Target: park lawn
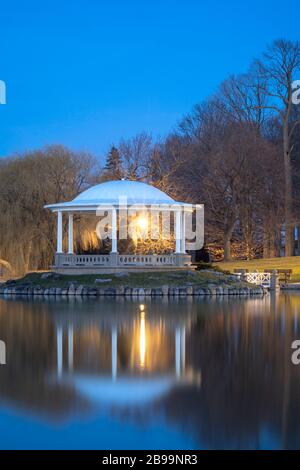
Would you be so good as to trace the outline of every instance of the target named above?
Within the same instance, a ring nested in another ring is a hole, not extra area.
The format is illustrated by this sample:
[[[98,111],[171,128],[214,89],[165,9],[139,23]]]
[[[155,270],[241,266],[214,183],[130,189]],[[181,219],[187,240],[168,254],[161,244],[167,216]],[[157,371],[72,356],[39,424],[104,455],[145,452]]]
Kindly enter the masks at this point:
[[[262,272],[266,269],[292,269],[293,271],[291,279],[291,282],[300,282],[300,256],[295,256],[293,257],[289,257],[260,259],[256,259],[248,261],[241,261],[219,262],[214,264],[223,270],[232,272],[236,269],[241,268],[248,269],[249,271],[256,270]]]

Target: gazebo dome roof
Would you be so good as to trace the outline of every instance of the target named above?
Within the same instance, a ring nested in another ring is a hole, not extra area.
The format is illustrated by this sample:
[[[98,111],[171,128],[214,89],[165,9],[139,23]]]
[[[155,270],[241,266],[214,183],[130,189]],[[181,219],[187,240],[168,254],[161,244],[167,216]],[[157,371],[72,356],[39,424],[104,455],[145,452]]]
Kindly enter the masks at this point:
[[[114,181],[109,181],[95,185],[78,195],[72,202],[77,204],[94,203],[118,204],[121,197],[127,197],[127,204],[171,204],[176,202],[165,193],[151,185],[140,182],[127,180],[116,180]]]
[[[89,188],[81,193],[71,201],[52,204],[44,206],[54,211],[71,211],[69,210],[90,211],[95,210],[100,206],[117,206],[120,204],[143,206],[156,206],[160,207],[165,205],[172,206],[181,206],[192,207],[192,204],[185,203],[176,201],[162,191],[149,184],[135,181],[125,180],[115,180],[98,184]]]
[[[162,191],[148,184],[137,181],[121,180],[107,181],[104,183],[97,184],[79,194],[72,201],[49,204],[45,207],[52,210],[53,212],[60,211],[92,211],[97,210],[99,206],[106,207],[116,206],[126,204],[129,206],[133,205],[142,207],[147,206],[156,206],[160,208],[180,206],[193,208],[192,204],[176,201]]]

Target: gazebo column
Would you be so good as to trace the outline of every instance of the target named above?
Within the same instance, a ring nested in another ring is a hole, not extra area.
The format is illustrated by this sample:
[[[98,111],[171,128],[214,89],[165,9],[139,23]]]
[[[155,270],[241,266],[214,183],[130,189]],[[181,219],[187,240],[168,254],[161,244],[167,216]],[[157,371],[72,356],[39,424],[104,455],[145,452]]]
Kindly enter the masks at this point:
[[[62,211],[58,211],[57,214],[57,253],[59,254],[63,252],[62,247]]]
[[[181,252],[181,211],[180,209],[176,209],[175,212],[175,231],[176,247],[175,252],[176,254],[180,254]]]
[[[112,245],[111,254],[117,253],[117,212],[115,208],[113,208],[112,211]]]
[[[73,254],[74,253],[73,244],[73,213],[69,213],[68,220],[68,252],[69,254]]]
[[[186,254],[186,239],[185,241],[186,235],[186,229],[185,212],[183,208],[182,215],[182,233],[181,248],[181,252],[184,254]]]

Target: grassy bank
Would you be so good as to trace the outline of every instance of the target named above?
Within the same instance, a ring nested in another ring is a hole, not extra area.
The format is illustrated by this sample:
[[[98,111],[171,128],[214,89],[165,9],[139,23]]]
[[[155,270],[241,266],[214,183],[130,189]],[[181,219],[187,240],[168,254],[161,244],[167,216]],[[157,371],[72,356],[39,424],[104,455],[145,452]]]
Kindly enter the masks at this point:
[[[300,257],[296,257],[278,258],[258,259],[247,261],[221,262],[215,265],[224,270],[232,272],[236,269],[241,268],[247,269],[251,271],[257,270],[262,272],[266,269],[292,269],[293,271],[291,282],[300,282]]]
[[[97,275],[56,275],[48,279],[43,279],[43,273],[30,273],[22,278],[15,280],[16,286],[27,284],[34,286],[39,286],[43,288],[48,288],[55,287],[66,288],[73,282],[79,285],[83,285],[89,287],[117,287],[121,286],[136,287],[160,287],[164,285],[174,286],[185,286],[190,285],[203,287],[211,285],[220,285],[224,286],[241,287],[246,285],[221,272],[207,270],[205,271],[193,271],[153,273],[131,273],[125,276],[119,277],[113,274]],[[107,282],[95,282],[100,279]]]

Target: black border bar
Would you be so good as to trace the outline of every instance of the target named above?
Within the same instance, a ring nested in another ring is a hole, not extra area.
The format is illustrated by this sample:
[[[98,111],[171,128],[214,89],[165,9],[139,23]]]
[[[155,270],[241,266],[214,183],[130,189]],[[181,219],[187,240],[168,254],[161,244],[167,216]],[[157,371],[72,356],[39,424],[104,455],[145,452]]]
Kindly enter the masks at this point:
[[[146,464],[150,467],[162,464],[166,466],[171,465],[186,465],[191,467],[218,464],[235,463],[239,464],[249,463],[249,464],[269,462],[280,463],[298,463],[300,460],[300,451],[225,451],[219,450],[203,451],[161,450],[157,451],[153,450],[133,451],[123,450],[93,450],[89,451],[83,450],[77,450],[73,451],[69,450],[47,450],[43,451],[21,450],[2,450],[0,453],[0,463],[27,463],[40,465],[43,461],[50,464],[61,463],[70,463],[83,464],[87,466],[97,467],[102,466],[105,468],[110,465],[120,466],[126,468],[137,468]]]

